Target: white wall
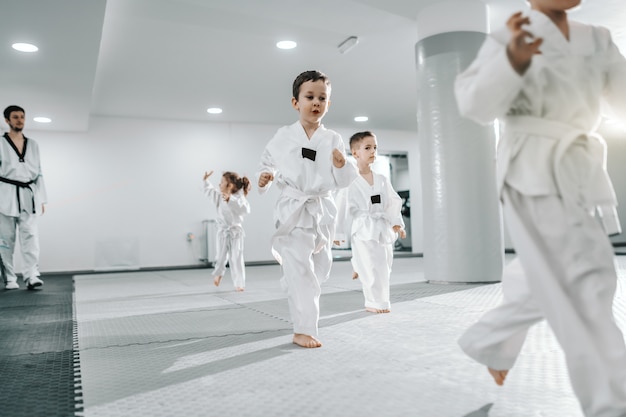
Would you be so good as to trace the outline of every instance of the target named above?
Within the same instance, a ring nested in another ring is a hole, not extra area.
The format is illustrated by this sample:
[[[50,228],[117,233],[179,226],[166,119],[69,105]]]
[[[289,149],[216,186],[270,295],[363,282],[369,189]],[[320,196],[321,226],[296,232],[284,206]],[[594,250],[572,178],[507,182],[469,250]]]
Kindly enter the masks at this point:
[[[626,243],[626,141],[626,128],[620,124],[609,124],[605,123],[600,127],[599,131],[605,139],[607,143],[607,168],[615,189],[618,201],[618,213],[623,230],[622,234],[611,238],[612,242],[621,244]]]
[[[202,176],[205,170],[215,170],[216,180],[223,170],[232,170],[254,179],[261,151],[279,126],[270,125],[230,124],[96,117],[91,120],[90,129],[87,133],[63,133],[39,131],[25,132],[39,142],[49,197],[46,214],[40,219],[41,272],[98,270],[116,267],[123,269],[201,265],[205,250],[202,220],[215,218],[215,209],[202,192]],[[378,136],[380,153],[408,152],[410,191],[412,197],[411,230],[413,253],[423,253],[421,194],[418,144],[415,132],[380,130],[371,129]],[[253,212],[245,219],[246,241],[245,259],[249,262],[272,261],[268,240],[273,233],[272,212],[277,193],[275,188],[262,197],[255,189],[248,195]],[[624,225],[626,218],[626,131],[603,129],[609,148],[608,166],[620,203],[619,212]],[[356,130],[349,128],[335,128],[346,141]],[[613,242],[626,242],[626,234],[613,238]],[[193,233],[196,237],[191,243],[186,240],[187,233]],[[16,258],[16,268],[20,269],[20,261]]]
[[[205,170],[215,170],[215,182],[219,181],[222,171],[231,170],[248,176],[253,182],[262,149],[279,126],[267,125],[206,123],[99,117],[93,117],[87,133],[63,133],[39,131],[24,132],[39,142],[49,198],[46,213],[40,220],[41,272],[76,271],[117,268],[190,266],[203,264],[199,260],[204,254],[202,220],[215,217],[215,209],[202,193],[202,177]],[[277,192],[275,188],[261,197],[255,188],[249,195],[252,211],[243,224],[246,232],[245,261],[272,261],[269,240],[273,232],[272,213]],[[381,152],[408,151],[411,177],[413,251],[421,254],[421,195],[416,132],[382,131],[376,131]],[[347,140],[354,130],[334,128]],[[188,232],[197,236],[191,243],[186,240]]]

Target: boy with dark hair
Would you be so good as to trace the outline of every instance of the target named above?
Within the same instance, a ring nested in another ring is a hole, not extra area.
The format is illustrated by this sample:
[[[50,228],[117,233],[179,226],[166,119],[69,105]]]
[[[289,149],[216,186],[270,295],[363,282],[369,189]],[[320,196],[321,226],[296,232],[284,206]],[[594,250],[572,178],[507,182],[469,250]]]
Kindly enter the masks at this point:
[[[348,195],[343,199],[345,207],[339,208],[340,218],[338,228],[350,239],[352,252],[353,279],[358,278],[362,285],[366,311],[377,313],[390,313],[390,277],[393,261],[393,245],[398,236],[406,237],[401,211],[403,201],[393,188],[388,178],[372,170],[371,166],[376,159],[378,143],[375,135],[368,131],[355,133],[350,140],[350,148],[360,175],[344,192]]]
[[[257,176],[260,193],[265,193],[274,181],[281,192],[274,211],[274,219],[277,230],[272,239],[272,252],[282,266],[283,276],[280,283],[287,292],[289,306],[294,328],[293,343],[306,348],[322,347],[318,339],[319,303],[322,282],[328,279],[332,262],[331,244],[333,240],[337,210],[332,195],[332,191],[349,185],[357,175],[354,166],[346,162],[343,142],[339,134],[324,127],[321,122],[329,107],[331,88],[329,79],[320,71],[307,71],[302,73],[293,81],[292,107],[299,112],[299,120],[294,124],[280,128],[266,146],[261,158],[260,168]]]

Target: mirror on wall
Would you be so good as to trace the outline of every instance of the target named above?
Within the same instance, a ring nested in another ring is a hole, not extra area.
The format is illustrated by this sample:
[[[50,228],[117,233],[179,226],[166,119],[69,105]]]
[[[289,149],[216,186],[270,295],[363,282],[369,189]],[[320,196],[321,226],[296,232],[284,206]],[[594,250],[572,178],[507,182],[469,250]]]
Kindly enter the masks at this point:
[[[405,239],[397,239],[394,246],[394,252],[399,253],[403,253],[412,252],[411,223],[411,216],[410,181],[408,161],[408,152],[395,152],[391,153],[379,152],[375,162],[372,165],[372,170],[389,178],[394,189],[402,199],[402,214],[407,235]],[[349,238],[347,241],[343,242],[338,246],[333,246],[333,255],[337,258],[350,257],[351,253]],[[348,154],[348,159],[354,163],[353,157]]]

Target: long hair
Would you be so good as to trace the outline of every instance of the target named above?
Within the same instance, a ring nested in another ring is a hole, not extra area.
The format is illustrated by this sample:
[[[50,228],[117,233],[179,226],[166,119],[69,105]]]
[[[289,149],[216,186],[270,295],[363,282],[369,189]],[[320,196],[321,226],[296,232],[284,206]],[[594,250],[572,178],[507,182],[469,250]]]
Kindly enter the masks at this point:
[[[223,172],[223,176],[230,185],[232,185],[234,192],[238,192],[238,191],[243,189],[244,195],[246,197],[251,187],[251,184],[249,180],[246,176],[240,177],[237,173],[229,171]]]

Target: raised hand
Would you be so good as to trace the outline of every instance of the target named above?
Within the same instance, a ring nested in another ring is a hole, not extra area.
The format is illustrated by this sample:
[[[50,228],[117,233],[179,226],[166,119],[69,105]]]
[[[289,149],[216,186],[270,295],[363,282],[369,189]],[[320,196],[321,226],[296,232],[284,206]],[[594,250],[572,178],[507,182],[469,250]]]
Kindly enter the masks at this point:
[[[206,180],[213,174],[214,171],[212,169],[211,171],[207,173],[206,170],[203,178],[203,180],[207,181]]]
[[[345,165],[346,161],[345,157],[344,156],[339,149],[335,148],[334,150],[333,148],[333,163],[336,168],[341,168]]]
[[[269,182],[273,181],[274,178],[272,174],[268,172],[263,172],[259,177],[258,186],[261,188],[265,187]]]
[[[522,12],[517,12],[510,17],[507,22],[507,26],[512,35],[507,47],[507,54],[510,62],[515,71],[522,75],[526,72],[531,63],[533,56],[542,52],[539,49],[543,41],[543,38],[534,38],[533,34],[523,28],[523,25],[527,25],[531,22],[527,16],[523,16]]]

